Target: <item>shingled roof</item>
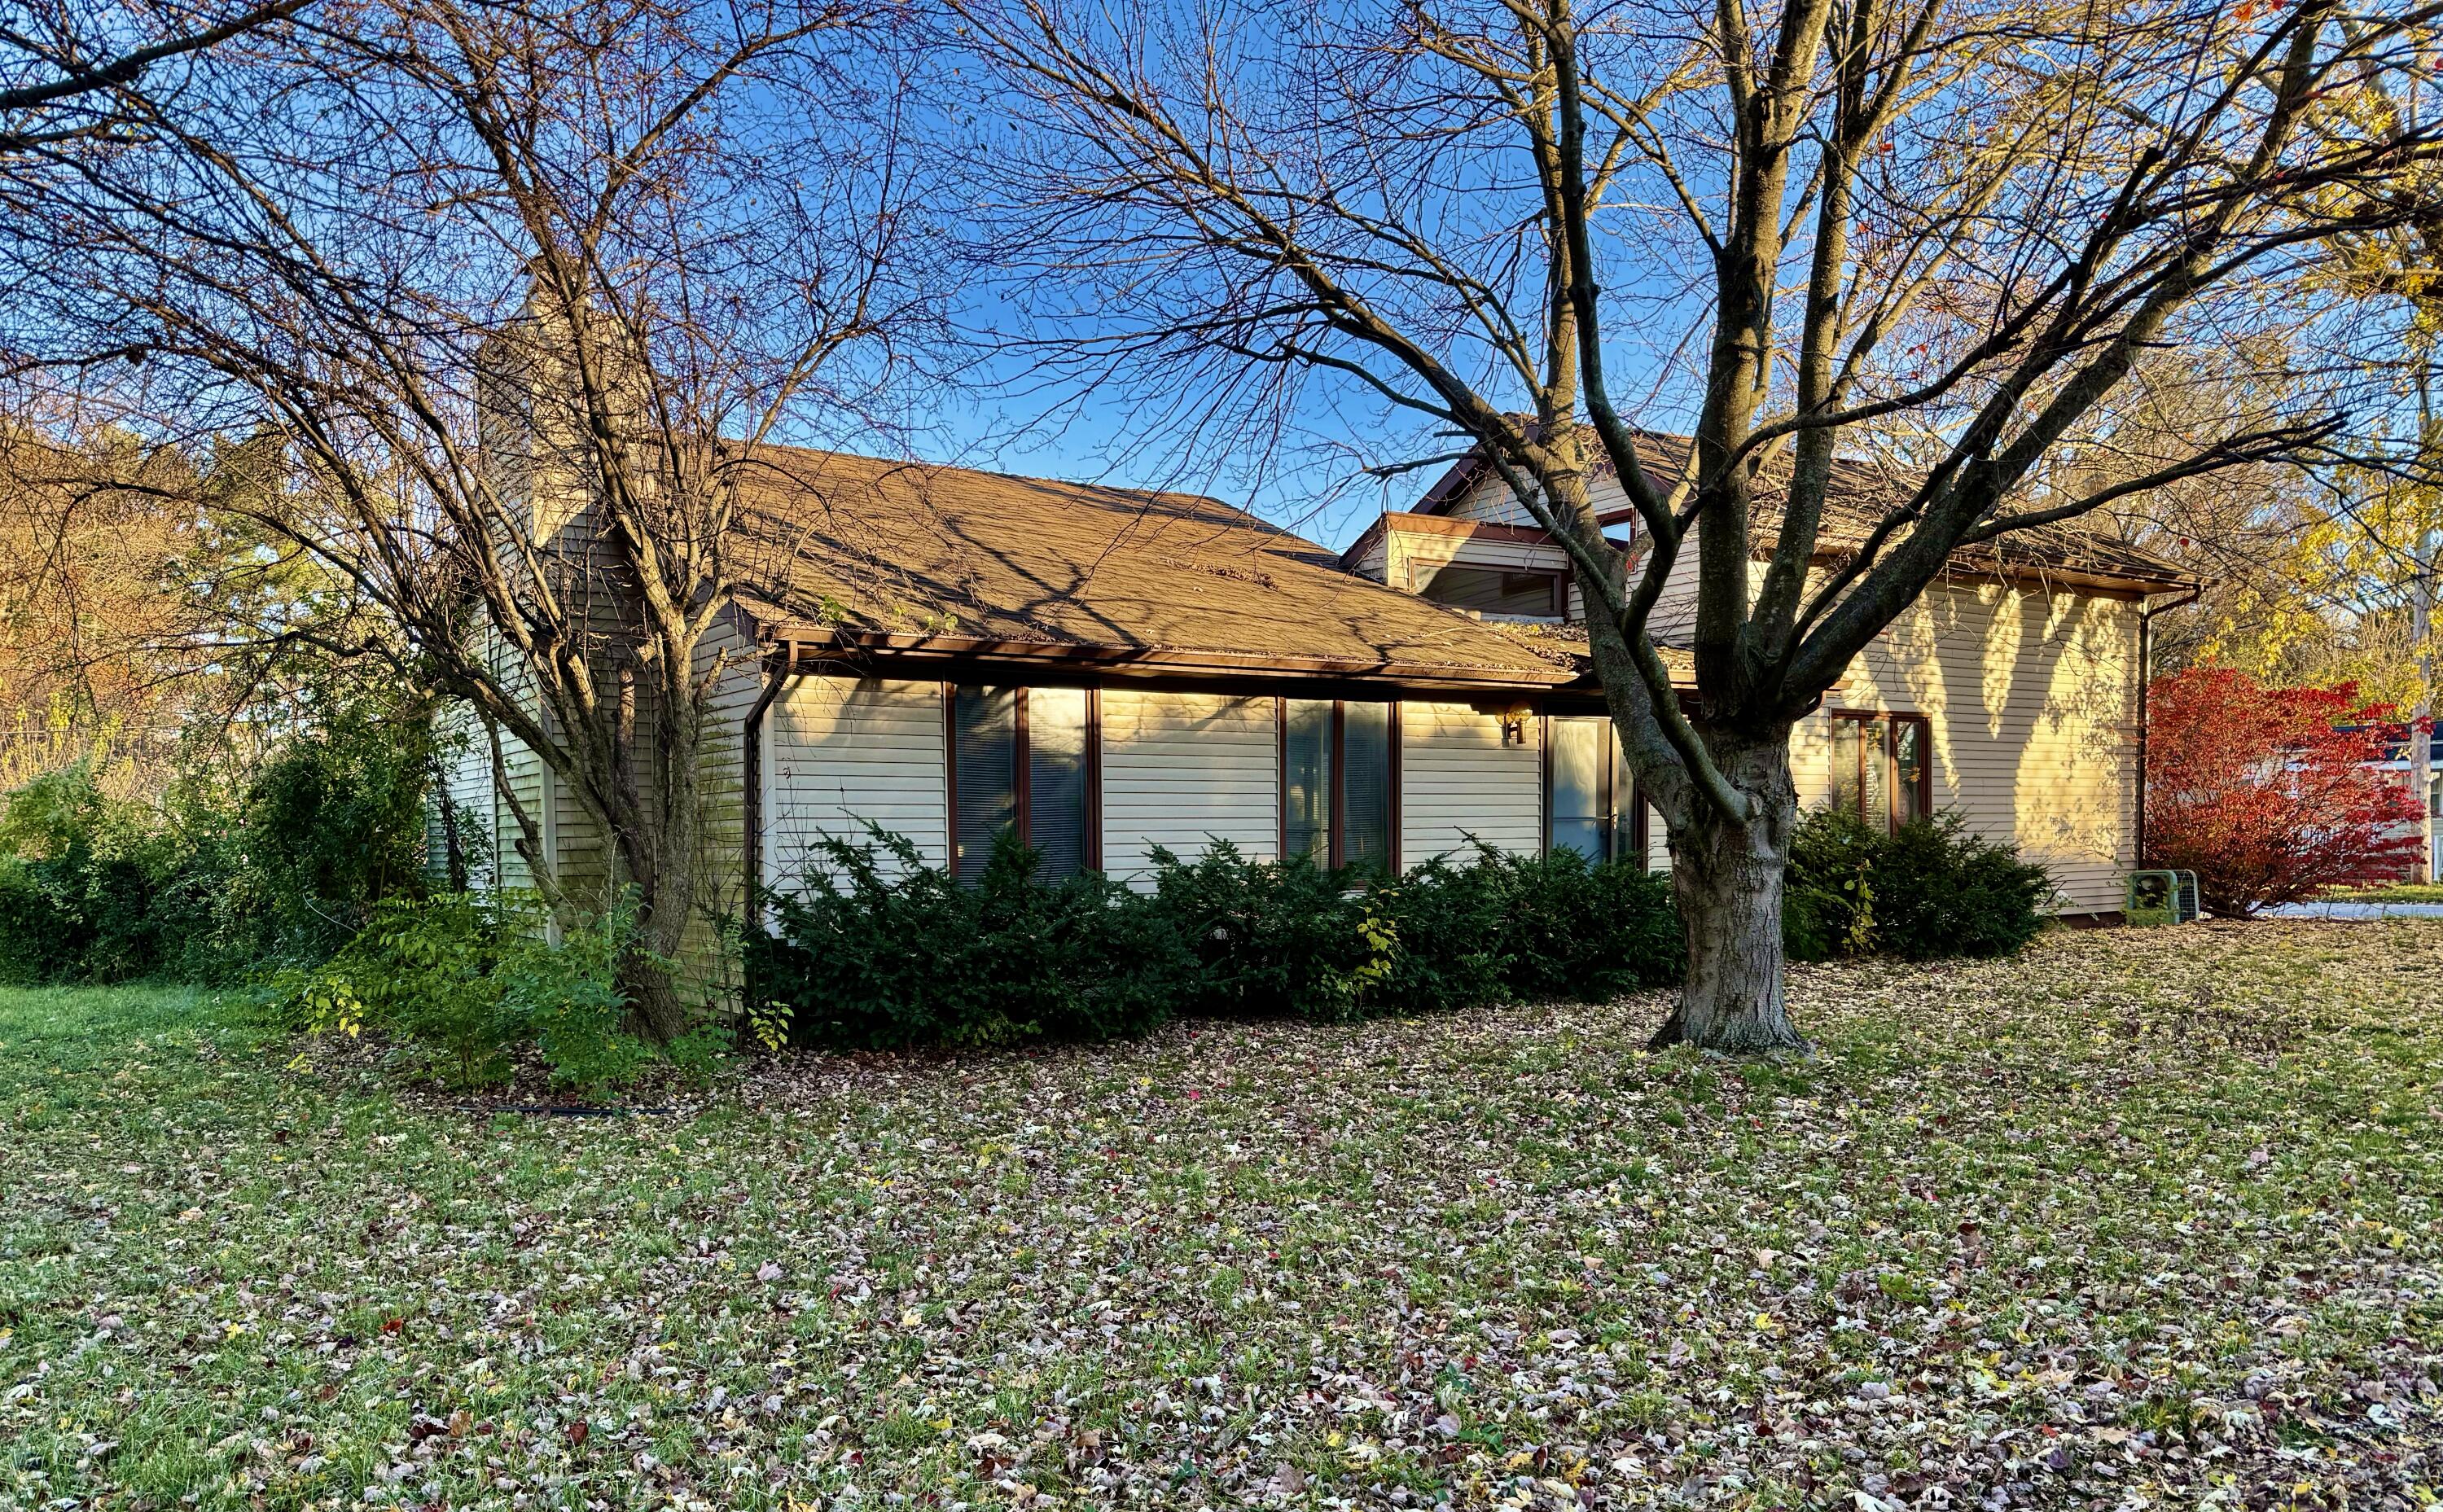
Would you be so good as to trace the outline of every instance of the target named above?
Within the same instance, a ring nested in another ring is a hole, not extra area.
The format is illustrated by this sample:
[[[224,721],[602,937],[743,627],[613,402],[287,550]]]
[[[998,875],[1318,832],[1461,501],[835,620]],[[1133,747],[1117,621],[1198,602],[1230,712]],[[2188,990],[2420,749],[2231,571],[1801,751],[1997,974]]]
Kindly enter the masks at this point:
[[[748,458],[731,549],[748,612],[774,628],[888,648],[946,650],[971,642],[1005,656],[1028,652],[1101,665],[1173,665],[1185,670],[1411,678],[1464,684],[1552,686],[1578,680],[1583,671],[1565,648],[1529,644],[1472,617],[1339,570],[1336,553],[1210,498],[1057,482],[799,448],[762,446]]]
[[[2197,587],[2195,575],[2173,562],[2072,520],[2011,533],[1988,543],[1959,549],[1950,556],[1954,569],[1967,574],[2050,579],[2070,585],[2136,592],[2168,592]],[[1834,564],[1862,546],[1888,512],[1905,501],[1916,482],[1855,460],[1835,460],[1814,556],[1818,564]],[[1484,474],[1488,465],[1479,448],[1448,469],[1415,507],[1418,513],[1445,515]],[[1641,430],[1636,435],[1640,465],[1653,478],[1673,481],[1684,474],[1691,441],[1685,437]],[[1782,495],[1769,485],[1756,491],[1751,508],[1752,541],[1757,557],[1769,556],[1777,542]],[[1598,516],[1605,527],[1637,523],[1634,509],[1622,506]],[[1614,472],[1607,458],[1598,464],[1597,477],[1610,477]]]

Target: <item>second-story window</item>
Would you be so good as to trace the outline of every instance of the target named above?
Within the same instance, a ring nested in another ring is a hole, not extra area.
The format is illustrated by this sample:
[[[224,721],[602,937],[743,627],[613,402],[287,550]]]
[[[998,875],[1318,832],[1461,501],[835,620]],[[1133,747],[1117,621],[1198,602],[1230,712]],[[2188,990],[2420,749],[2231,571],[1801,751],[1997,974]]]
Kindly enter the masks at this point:
[[[1496,615],[1534,618],[1552,618],[1562,616],[1566,602],[1565,579],[1560,573],[1539,570],[1515,570],[1455,564],[1429,567],[1420,564],[1416,569],[1416,590],[1420,595],[1447,606]]]

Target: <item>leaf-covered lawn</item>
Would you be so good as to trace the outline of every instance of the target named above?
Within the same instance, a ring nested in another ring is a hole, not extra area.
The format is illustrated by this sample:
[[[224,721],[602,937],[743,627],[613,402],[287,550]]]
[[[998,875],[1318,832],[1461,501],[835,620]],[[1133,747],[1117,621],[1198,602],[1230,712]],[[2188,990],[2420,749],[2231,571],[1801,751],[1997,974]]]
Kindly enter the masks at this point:
[[[1332,1028],[1192,1024],[1145,1044],[999,1058],[806,1061],[670,1096],[670,1112],[584,1121],[462,1112],[358,1061],[298,1066],[206,1000],[164,991],[0,995],[0,1505],[2146,1505],[2424,1506],[2442,1479],[2442,922],[2392,921],[2052,935],[2015,964],[1806,970],[1794,993],[1822,1055],[1792,1069],[1640,1053],[1660,1001]]]

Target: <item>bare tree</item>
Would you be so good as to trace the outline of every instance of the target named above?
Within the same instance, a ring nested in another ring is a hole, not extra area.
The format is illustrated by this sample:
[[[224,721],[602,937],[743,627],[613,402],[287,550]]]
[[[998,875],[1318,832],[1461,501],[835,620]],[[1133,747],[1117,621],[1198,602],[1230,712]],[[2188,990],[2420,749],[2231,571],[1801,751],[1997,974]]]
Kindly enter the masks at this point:
[[[36,0],[11,9],[0,21],[0,162],[18,155],[52,155],[85,150],[132,134],[142,113],[124,108],[129,94],[159,86],[159,69],[299,14],[314,0],[266,0],[242,5],[189,4],[182,0],[101,5],[77,0]]]
[[[493,8],[450,0],[400,0],[319,16],[308,45],[216,50],[211,87],[173,101],[139,98],[153,152],[45,184],[46,227],[19,228],[6,252],[45,303],[6,339],[18,350],[83,366],[88,392],[107,379],[128,414],[174,413],[194,425],[263,419],[287,443],[289,485],[260,512],[264,528],[311,553],[399,628],[401,649],[562,782],[607,857],[597,877],[560,875],[530,807],[511,797],[537,883],[573,905],[576,881],[634,889],[644,934],[626,978],[640,1025],[663,1038],[681,1032],[689,1011],[667,969],[710,898],[704,777],[716,692],[756,652],[718,634],[743,573],[730,525],[754,477],[756,446],[785,427],[872,426],[903,347],[931,320],[936,301],[905,255],[924,183],[906,159],[882,12],[854,0],[642,0]],[[97,352],[139,356],[139,369],[90,367]]]
[[[1760,1051],[1803,1045],[1784,1008],[1778,904],[1795,803],[1788,737],[1859,652],[1966,547],[2000,548],[2146,488],[2288,453],[2329,433],[2331,413],[2303,409],[2204,434],[2161,465],[2081,493],[2046,490],[2042,465],[2102,423],[2141,355],[2310,315],[2262,303],[2272,280],[2296,279],[2336,234],[2409,213],[2391,187],[2437,146],[2433,131],[2382,108],[2371,81],[2415,67],[2437,11],[2425,4],[2359,13],[2328,0],[2275,8],[2212,0],[1786,0],[1770,8],[1647,0],[1250,5],[945,0],[1017,119],[995,156],[1041,310],[1092,312],[1044,347],[1098,379],[1163,392],[1195,418],[1295,415],[1304,385],[1332,384],[1479,452],[1569,554],[1588,606],[1591,658],[1631,766],[1667,824],[1689,954],[1687,986],[1657,1041]],[[1682,707],[1648,628],[1663,593],[1693,593],[1697,697]],[[1590,489],[1615,476],[1640,521],[1637,567],[1604,550]],[[1660,472],[1643,431],[1687,431],[1684,465]],[[1837,496],[1833,477],[1887,463],[1878,497]]]

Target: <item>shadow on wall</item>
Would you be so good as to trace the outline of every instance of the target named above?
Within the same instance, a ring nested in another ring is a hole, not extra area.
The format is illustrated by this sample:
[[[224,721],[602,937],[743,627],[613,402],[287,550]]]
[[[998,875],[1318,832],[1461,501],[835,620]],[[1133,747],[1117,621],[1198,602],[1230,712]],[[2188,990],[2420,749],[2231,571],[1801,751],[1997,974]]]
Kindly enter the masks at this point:
[[[1927,714],[1933,726],[1937,809],[1957,811],[1975,832],[2013,847],[2054,870],[2072,907],[2111,907],[2133,847],[2136,610],[2121,600],[1984,583],[1936,585],[1861,656],[1836,700]],[[1819,739],[1800,759],[1829,760]]]

